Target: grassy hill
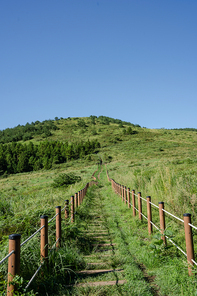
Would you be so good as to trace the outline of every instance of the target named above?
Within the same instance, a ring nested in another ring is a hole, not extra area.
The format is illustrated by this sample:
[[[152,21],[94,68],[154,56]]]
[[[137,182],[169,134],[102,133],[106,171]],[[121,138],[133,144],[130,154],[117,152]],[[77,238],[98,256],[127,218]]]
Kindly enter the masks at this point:
[[[160,129],[156,130],[144,128],[133,124],[102,116],[98,118],[92,116],[88,118],[70,118],[51,121],[56,127],[47,139],[49,142],[53,141],[68,142],[74,145],[80,142],[96,140],[100,143],[101,147],[94,152],[83,156],[79,159],[66,161],[65,163],[53,163],[50,170],[39,170],[21,174],[1,175],[0,184],[0,194],[1,198],[0,202],[1,222],[1,235],[9,234],[11,230],[17,230],[17,223],[12,223],[16,226],[10,229],[9,225],[13,222],[7,222],[7,216],[18,214],[21,201],[28,197],[28,209],[32,210],[30,201],[32,195],[33,200],[38,199],[40,195],[48,197],[51,195],[62,193],[61,189],[52,189],[50,185],[58,174],[68,172],[74,172],[82,177],[81,183],[87,182],[100,159],[108,165],[110,176],[119,182],[137,191],[141,191],[143,195],[151,195],[153,199],[157,202],[162,200],[167,202],[169,208],[179,215],[188,211],[195,215],[196,211],[196,200],[197,184],[196,180],[197,160],[197,134],[196,130],[170,130]],[[37,144],[47,140],[40,135],[32,133],[32,140],[20,141],[24,146],[30,142]],[[79,189],[71,187],[66,191]],[[41,124],[36,122],[35,126]],[[37,207],[35,201],[32,202]],[[17,199],[17,205],[14,203]],[[81,186],[80,182],[77,186]]]
[[[39,226],[39,217],[43,214],[53,215],[55,211],[55,206],[59,205],[63,206],[65,200],[78,191],[88,182],[100,162],[106,163],[110,177],[114,179],[119,183],[141,192],[143,197],[150,195],[155,204],[164,200],[166,209],[182,218],[183,213],[188,212],[192,214],[193,223],[197,226],[197,211],[196,200],[197,184],[196,180],[197,162],[197,131],[193,129],[172,130],[143,128],[138,125],[102,116],[98,117],[90,116],[91,117],[59,119],[29,124],[0,132],[0,146],[18,144],[27,145],[31,142],[35,145],[39,145],[44,141],[55,141],[72,144],[74,147],[78,143],[96,140],[100,143],[100,147],[89,153],[81,155],[78,159],[71,158],[61,163],[53,160],[50,169],[33,170],[30,172],[11,174],[4,172],[0,174],[0,231],[1,257],[7,254],[8,235],[12,233],[22,233],[24,238],[34,232]],[[72,173],[81,177],[81,181],[67,187],[54,188],[52,184],[59,175]],[[13,138],[17,133],[21,136]]]

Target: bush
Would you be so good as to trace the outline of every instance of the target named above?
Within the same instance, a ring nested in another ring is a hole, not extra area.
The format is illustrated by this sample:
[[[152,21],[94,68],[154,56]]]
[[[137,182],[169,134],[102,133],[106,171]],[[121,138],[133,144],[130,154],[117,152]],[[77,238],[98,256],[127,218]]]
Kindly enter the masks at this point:
[[[75,183],[81,181],[81,177],[79,176],[77,176],[72,173],[67,174],[63,173],[65,174],[60,174],[54,181],[54,183],[52,183],[52,187],[56,188],[59,187],[67,187],[67,186]]]

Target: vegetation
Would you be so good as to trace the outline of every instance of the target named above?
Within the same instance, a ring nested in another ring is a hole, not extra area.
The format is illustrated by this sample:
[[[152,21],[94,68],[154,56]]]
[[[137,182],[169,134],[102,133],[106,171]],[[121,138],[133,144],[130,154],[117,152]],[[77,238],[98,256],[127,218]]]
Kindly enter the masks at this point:
[[[53,164],[58,164],[66,162],[72,159],[77,159],[94,152],[96,148],[100,148],[100,143],[96,140],[88,141],[79,143],[71,144],[67,142],[63,143],[58,141],[49,141],[47,140],[42,142],[38,145],[36,145],[31,142],[27,144],[15,143],[10,144],[0,145],[0,174],[11,174],[24,172],[35,171],[43,168],[48,169],[52,168]]]
[[[67,187],[68,185],[75,184],[77,182],[81,181],[81,177],[80,176],[76,176],[76,175],[72,173],[67,174],[63,173],[65,174],[60,174],[54,181],[52,184],[52,187],[56,188],[59,187],[63,187],[61,186]]]
[[[106,163],[110,177],[119,183],[141,192],[143,197],[150,195],[153,203],[164,201],[166,210],[182,218],[183,213],[192,213],[192,223],[197,226],[197,205],[196,201],[197,185],[196,181],[197,159],[197,136],[196,129],[154,130],[143,128],[138,125],[129,123],[103,116],[91,116],[87,118],[59,118],[41,123],[28,124],[35,127],[25,131],[26,126],[9,129],[0,132],[0,214],[0,233],[1,259],[8,253],[8,235],[12,233],[22,233],[22,241],[39,228],[40,215],[47,214],[52,218],[56,206],[60,205],[64,206],[64,201],[84,187],[87,182],[91,180],[92,173],[96,171],[98,163]],[[114,239],[120,247],[117,261],[125,264],[126,276],[129,284],[121,291],[122,295],[129,295],[129,291],[134,291],[132,295],[180,295],[196,295],[197,285],[195,277],[189,278],[187,274],[187,263],[184,257],[173,247],[166,250],[156,238],[156,232],[151,236],[147,236],[147,225],[145,221],[140,222],[137,218],[132,218],[131,211],[126,208],[111,190],[111,185],[107,182],[105,169],[100,175],[100,186],[89,192],[87,197],[88,209],[81,208],[80,219],[71,227],[65,227],[63,234],[66,239],[59,253],[52,252],[50,271],[54,276],[47,275],[45,279],[38,276],[30,289],[27,293],[35,294],[37,287],[41,289],[38,295],[67,295],[61,277],[68,283],[70,274],[64,279],[65,270],[74,270],[83,269],[85,265],[84,250],[92,242],[85,235],[90,220],[85,221],[86,214],[90,219],[91,212],[94,207],[94,195],[102,210],[111,232],[116,234]],[[32,266],[39,266],[39,243],[37,237],[22,252],[21,272],[25,283],[32,276]],[[171,233],[176,243],[185,250],[184,229],[171,218],[166,216],[167,231]],[[63,181],[66,175],[72,176],[72,173],[82,179],[67,186],[53,186],[55,180]],[[83,290],[73,291],[73,295],[110,295],[112,290],[103,288],[99,294],[98,290],[91,291]],[[0,267],[0,275],[2,283],[6,278],[6,264]],[[36,130],[40,127],[49,126],[50,135]],[[153,213],[154,223],[159,224],[159,218],[156,209]],[[53,235],[55,229],[51,224],[51,246],[54,242]],[[22,137],[17,140],[13,137],[20,129]],[[151,281],[144,284],[144,278],[149,277]],[[196,249],[196,232],[194,231],[194,243]],[[31,138],[26,137],[26,133],[31,133]],[[120,291],[113,291],[116,296]],[[93,176],[98,177],[99,171]],[[135,283],[135,291],[132,282]],[[53,265],[57,260],[57,265]],[[55,290],[58,286],[60,290]]]

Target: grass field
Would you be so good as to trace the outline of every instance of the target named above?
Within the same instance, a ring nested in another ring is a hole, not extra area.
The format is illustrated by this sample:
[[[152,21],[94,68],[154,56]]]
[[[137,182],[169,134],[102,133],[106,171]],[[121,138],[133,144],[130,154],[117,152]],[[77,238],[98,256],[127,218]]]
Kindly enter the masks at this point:
[[[8,235],[12,233],[22,233],[22,241],[40,227],[40,215],[47,214],[51,217],[55,214],[55,207],[59,205],[64,206],[64,201],[76,192],[83,188],[85,184],[91,180],[92,173],[98,168],[97,164],[100,157],[106,163],[110,177],[119,183],[141,192],[143,197],[150,195],[153,203],[157,204],[161,201],[165,202],[165,209],[181,218],[185,212],[192,213],[192,223],[197,226],[197,209],[196,202],[197,184],[196,180],[197,162],[197,132],[193,130],[167,130],[163,129],[153,130],[132,126],[133,134],[126,134],[124,130],[127,130],[128,126],[114,123],[104,124],[98,120],[92,125],[90,118],[83,118],[87,126],[83,127],[78,126],[79,118],[63,119],[56,122],[59,129],[54,131],[49,139],[63,141],[76,141],[97,139],[102,144],[98,152],[82,159],[70,161],[66,163],[54,165],[51,170],[43,170],[1,177],[0,182],[0,229],[1,259],[8,253]],[[146,251],[152,239],[147,236],[147,226],[144,221],[140,225],[138,219],[130,220],[128,211],[111,190],[110,184],[107,184],[106,171],[101,172],[101,187],[94,193],[99,195],[105,208],[107,220],[111,226],[111,231],[117,233],[116,241],[122,240],[121,235],[126,237],[126,242],[120,241],[122,253],[119,260],[124,257],[128,245],[133,261],[127,264],[137,266],[136,271],[144,281],[143,267],[141,271],[139,267],[142,262],[149,275],[154,278],[153,288],[150,282],[142,294],[138,287],[135,293],[126,295],[154,295],[154,289],[158,290],[159,295],[195,295],[197,288],[194,276],[188,279],[187,272],[187,265],[182,257],[175,250],[169,249],[169,259],[164,259],[163,255],[159,258],[152,257],[146,258]],[[59,261],[63,258],[78,268],[85,267],[83,252],[76,251],[80,255],[75,260],[75,256],[70,249],[71,244],[75,251],[79,248],[78,242],[71,237],[76,230],[71,229],[65,229],[65,237],[69,238],[69,244],[64,246]],[[36,238],[31,244],[30,250],[22,263],[22,269],[25,280],[31,273],[31,263],[39,266],[39,245]],[[59,174],[73,172],[81,177],[81,181],[66,188],[54,188],[50,185]],[[185,249],[183,228],[172,219],[167,218],[167,227],[173,231],[176,243]],[[2,284],[6,277],[6,265],[2,265],[1,270]],[[75,233],[80,237],[84,235],[84,223],[77,221],[82,233]],[[115,227],[117,220],[125,230],[124,235]],[[119,206],[115,209],[108,210],[113,199]],[[35,136],[32,141],[37,144],[44,139],[40,136]],[[162,273],[161,261],[166,262],[165,269],[170,271]],[[153,215],[155,223],[159,220],[156,211]],[[49,277],[49,288],[54,280]],[[128,241],[128,237],[135,237],[135,242],[131,240]],[[158,269],[154,269],[151,264],[158,265]],[[82,294],[75,295],[91,295],[86,291]],[[172,272],[173,277],[169,278],[166,276]],[[113,215],[121,211],[118,218]],[[39,277],[33,289],[41,280]],[[196,235],[194,231],[194,241],[196,244]],[[51,236],[54,231],[54,227],[51,228]],[[172,292],[166,287],[173,287]],[[130,221],[128,225],[122,221]],[[99,295],[112,295],[100,293]],[[130,289],[127,283],[126,289]],[[28,259],[30,264],[25,263]],[[35,257],[31,254],[35,253]]]

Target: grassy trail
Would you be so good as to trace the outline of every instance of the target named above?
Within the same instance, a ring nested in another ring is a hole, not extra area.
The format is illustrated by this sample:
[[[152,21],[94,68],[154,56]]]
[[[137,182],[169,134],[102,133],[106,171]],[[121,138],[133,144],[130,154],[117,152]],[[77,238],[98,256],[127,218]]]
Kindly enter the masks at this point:
[[[112,190],[110,181],[108,182],[105,169],[97,170],[94,175],[98,182],[97,186],[91,186],[88,190],[83,202],[77,210],[75,218],[75,223],[67,224],[62,222],[62,244],[58,252],[54,251],[50,253],[49,260],[49,269],[44,265],[42,270],[31,284],[29,291],[21,295],[51,295],[67,296],[70,295],[78,296],[82,295],[97,296],[111,295],[162,296],[170,295],[174,296],[187,295],[197,295],[197,281],[195,276],[189,278],[188,273],[187,263],[184,257],[173,247],[165,250],[161,248],[161,252],[155,253],[150,246],[154,243],[155,230],[152,236],[148,234],[146,221],[140,221],[137,216],[133,217],[132,212]],[[38,237],[29,246],[29,254],[25,259],[22,253],[21,273],[25,281],[32,276],[32,264],[33,266],[32,254],[36,253],[36,258],[39,258],[40,252],[38,244]]]
[[[127,235],[121,226],[121,222],[122,218],[119,205],[114,203],[112,194],[106,194],[106,191],[110,188],[104,184],[102,178],[106,179],[105,172],[101,172],[101,180],[99,180],[99,185],[91,191],[92,198],[88,205],[89,209],[88,221],[83,234],[89,239],[89,246],[84,255],[86,266],[84,270],[77,272],[72,278],[72,283],[67,287],[67,291],[59,295],[148,295],[157,295],[156,287],[152,283],[152,279],[145,274],[145,269],[137,263],[134,257],[129,251],[127,241]]]
[[[184,256],[173,247],[166,249],[161,248],[161,252],[155,253],[151,247],[151,244],[156,244],[154,237],[155,230],[152,235],[148,235],[146,221],[141,221],[136,217],[132,217],[132,210],[127,208],[122,202],[120,198],[112,192],[111,185],[107,180],[105,170],[99,174],[99,183],[97,187],[92,188],[91,194],[92,198],[88,210],[90,214],[90,218],[86,226],[86,233],[89,239],[90,245],[89,250],[84,257],[86,264],[85,270],[97,270],[96,274],[91,274],[85,271],[77,274],[72,280],[76,285],[69,288],[66,293],[60,295],[156,295],[192,295],[197,295],[197,281],[195,276],[189,278],[188,273],[187,263]],[[114,281],[113,286],[102,286],[101,282],[105,282]],[[107,269],[111,272],[98,272],[99,269]],[[103,246],[101,244],[111,244]],[[97,286],[92,286],[94,282]]]

